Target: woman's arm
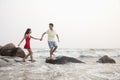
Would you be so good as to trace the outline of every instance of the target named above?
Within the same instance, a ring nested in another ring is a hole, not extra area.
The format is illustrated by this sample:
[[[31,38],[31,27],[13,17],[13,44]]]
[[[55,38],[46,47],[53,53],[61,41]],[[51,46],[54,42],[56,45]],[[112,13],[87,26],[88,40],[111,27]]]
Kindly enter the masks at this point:
[[[19,47],[20,45],[23,41],[25,38],[24,36],[23,38],[18,45]]]
[[[40,40],[40,38],[36,38],[32,36],[31,37],[31,38],[36,40]]]

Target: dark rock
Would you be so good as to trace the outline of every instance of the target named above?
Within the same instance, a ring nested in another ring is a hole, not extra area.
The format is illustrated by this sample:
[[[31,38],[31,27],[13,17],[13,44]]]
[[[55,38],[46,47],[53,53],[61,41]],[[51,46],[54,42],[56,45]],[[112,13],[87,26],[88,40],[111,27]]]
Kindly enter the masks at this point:
[[[2,47],[0,44],[0,52]]]
[[[5,56],[11,56],[12,52],[12,51],[15,47],[16,46],[12,43],[10,43],[2,47],[0,51],[0,55]]]
[[[26,56],[24,51],[20,48],[18,47],[19,48],[15,48],[12,53],[15,54],[13,56],[24,58]]]
[[[0,49],[0,55],[3,56],[12,56],[21,57],[21,58],[25,57],[25,53],[24,52],[21,48],[16,48],[14,44],[12,43],[10,43],[4,46]]]
[[[116,63],[114,59],[111,58],[106,55],[102,57],[96,62],[103,63]]]
[[[80,55],[80,58],[94,58],[94,56],[86,55]]]
[[[65,64],[70,62],[75,63],[85,63],[81,61],[71,57],[61,56],[57,57],[55,58],[57,59],[52,59],[48,58],[46,59],[46,63],[57,64]]]
[[[0,50],[2,48],[1,44],[0,46]]]

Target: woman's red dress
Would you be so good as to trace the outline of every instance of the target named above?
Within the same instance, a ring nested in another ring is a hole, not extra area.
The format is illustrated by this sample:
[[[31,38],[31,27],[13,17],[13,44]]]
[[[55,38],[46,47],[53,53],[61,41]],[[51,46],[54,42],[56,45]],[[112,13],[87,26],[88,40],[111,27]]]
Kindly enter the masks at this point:
[[[31,38],[30,37],[26,37],[26,39],[25,37],[26,43],[24,47],[26,49],[31,49],[30,44],[30,40]]]

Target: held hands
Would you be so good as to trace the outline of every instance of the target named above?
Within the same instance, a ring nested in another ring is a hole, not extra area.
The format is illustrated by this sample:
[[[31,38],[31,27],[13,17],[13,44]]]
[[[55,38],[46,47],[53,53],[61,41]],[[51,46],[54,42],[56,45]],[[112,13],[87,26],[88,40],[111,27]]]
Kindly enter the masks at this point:
[[[40,38],[40,42],[41,41],[44,39]]]

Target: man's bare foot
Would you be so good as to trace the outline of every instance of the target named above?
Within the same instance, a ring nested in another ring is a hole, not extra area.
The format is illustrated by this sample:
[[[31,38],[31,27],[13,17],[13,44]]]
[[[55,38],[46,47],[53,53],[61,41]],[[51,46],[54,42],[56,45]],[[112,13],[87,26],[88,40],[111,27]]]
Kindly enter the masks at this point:
[[[52,56],[51,58],[50,56],[50,60],[53,60]]]
[[[55,54],[51,54],[54,56],[55,58]]]

